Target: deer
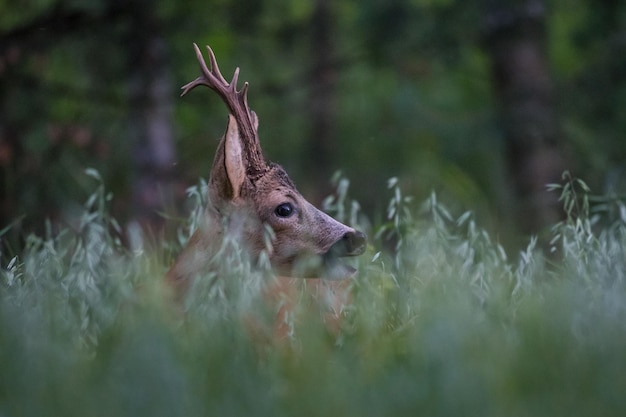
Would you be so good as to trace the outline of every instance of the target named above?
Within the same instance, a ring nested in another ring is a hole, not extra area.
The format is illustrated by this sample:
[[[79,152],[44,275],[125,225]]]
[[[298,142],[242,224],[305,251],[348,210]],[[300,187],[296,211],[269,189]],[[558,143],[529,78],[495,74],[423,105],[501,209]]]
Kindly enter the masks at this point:
[[[298,280],[307,279],[306,287],[313,297],[326,299],[326,321],[333,332],[337,331],[340,321],[341,309],[349,297],[350,282],[358,271],[341,259],[364,254],[367,243],[366,234],[336,220],[313,205],[300,194],[284,169],[279,165],[265,159],[260,143],[258,129],[259,121],[255,112],[250,109],[247,96],[249,83],[245,81],[242,88],[238,89],[239,67],[229,82],[222,76],[212,49],[207,45],[209,61],[208,66],[199,47],[194,43],[195,54],[200,66],[201,75],[182,87],[182,97],[198,86],[205,86],[216,92],[227,107],[228,117],[226,130],[217,147],[209,176],[207,196],[208,203],[203,213],[204,225],[195,231],[166,274],[166,279],[173,289],[177,300],[184,296],[194,279],[198,279],[226,235],[234,234],[253,262],[258,260],[264,250],[268,256],[274,280],[268,291],[271,300],[288,299],[276,308],[276,334],[286,333],[284,316],[293,305]],[[266,240],[268,226],[273,238],[268,248]]]

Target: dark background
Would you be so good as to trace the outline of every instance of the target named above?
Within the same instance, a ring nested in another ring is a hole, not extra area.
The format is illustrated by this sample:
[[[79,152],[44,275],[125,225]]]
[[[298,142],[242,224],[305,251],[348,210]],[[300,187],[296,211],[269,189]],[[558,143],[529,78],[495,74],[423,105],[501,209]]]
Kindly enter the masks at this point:
[[[0,226],[4,243],[16,251],[27,232],[43,233],[46,220],[71,225],[83,200],[93,191],[94,181],[83,173],[86,167],[96,168],[113,194],[112,210],[123,226],[135,220],[154,233],[181,224],[171,217],[184,214],[185,188],[208,174],[216,145],[226,126],[226,108],[212,91],[199,89],[181,99],[178,88],[200,74],[191,43],[212,45],[225,76],[241,66],[240,80],[250,81],[249,104],[259,114],[261,142],[268,158],[284,166],[305,196],[317,204],[332,190],[329,180],[338,168],[351,180],[350,195],[360,202],[365,214],[375,223],[383,218],[390,195],[385,186],[389,177],[398,176],[404,192],[422,200],[434,190],[455,210],[473,210],[484,227],[496,232],[505,245],[514,247],[531,233],[540,235],[561,216],[556,194],[547,194],[545,184],[559,181],[565,169],[584,179],[596,193],[621,195],[626,146],[626,3],[615,0],[519,1],[409,0],[189,0],[184,2],[135,0],[12,0],[0,2]]]

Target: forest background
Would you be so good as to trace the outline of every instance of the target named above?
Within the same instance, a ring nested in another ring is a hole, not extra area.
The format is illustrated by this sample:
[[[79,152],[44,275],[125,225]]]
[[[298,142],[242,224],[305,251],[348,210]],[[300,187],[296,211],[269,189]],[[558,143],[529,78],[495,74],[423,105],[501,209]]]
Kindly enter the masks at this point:
[[[527,234],[541,234],[562,215],[555,195],[547,193],[545,184],[557,182],[565,169],[584,179],[599,194],[619,197],[624,188],[623,173],[626,150],[626,59],[626,4],[617,0],[519,1],[403,0],[225,0],[172,2],[161,0],[0,0],[0,222],[4,243],[16,251],[27,232],[43,232],[46,222],[71,224],[93,186],[84,169],[96,168],[113,194],[113,212],[123,225],[141,224],[158,235],[165,225],[176,228],[175,216],[184,215],[185,189],[208,175],[213,154],[226,122],[226,108],[212,92],[198,90],[181,100],[178,88],[200,74],[191,42],[213,47],[224,75],[241,66],[241,80],[250,81],[249,101],[260,118],[260,137],[267,157],[285,167],[305,196],[318,204],[333,190],[329,180],[337,169],[352,181],[350,192],[373,223],[385,216],[387,178],[398,177],[405,192],[423,200],[433,189],[451,207],[474,210],[480,222],[508,247],[527,242]]]

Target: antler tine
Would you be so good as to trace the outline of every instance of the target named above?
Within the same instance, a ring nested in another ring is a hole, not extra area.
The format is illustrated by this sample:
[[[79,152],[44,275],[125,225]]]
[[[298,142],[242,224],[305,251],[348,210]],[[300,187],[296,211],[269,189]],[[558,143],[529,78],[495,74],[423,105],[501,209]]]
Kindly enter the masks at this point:
[[[237,86],[240,69],[237,67],[234,72],[233,77],[230,83],[229,88],[232,92],[236,94],[240,92],[237,91]]]
[[[250,84],[246,81],[243,86],[239,93],[241,94],[245,108],[249,108],[247,98],[247,94],[249,85]]]
[[[228,83],[221,73],[215,56],[210,46],[206,45],[207,50],[209,55],[209,59],[211,66],[211,71],[206,70],[206,64],[198,46],[194,42],[194,48],[195,48],[198,59],[201,63],[202,68],[204,73],[208,73],[214,75],[218,80],[222,82],[222,84],[228,85]]]

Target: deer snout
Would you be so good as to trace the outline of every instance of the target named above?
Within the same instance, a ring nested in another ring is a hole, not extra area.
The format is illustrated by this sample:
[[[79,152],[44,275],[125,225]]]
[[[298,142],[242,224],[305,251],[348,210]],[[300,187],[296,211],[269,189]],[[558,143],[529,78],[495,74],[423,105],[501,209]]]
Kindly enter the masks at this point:
[[[354,230],[356,231],[346,233],[343,238],[346,242],[347,251],[348,251],[347,255],[351,256],[355,256],[363,254],[365,250],[367,242],[367,236],[362,232],[358,231]]]
[[[365,250],[367,239],[366,235],[359,231],[354,230],[347,232],[332,246],[330,251],[337,257],[361,255]]]

